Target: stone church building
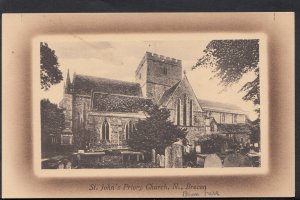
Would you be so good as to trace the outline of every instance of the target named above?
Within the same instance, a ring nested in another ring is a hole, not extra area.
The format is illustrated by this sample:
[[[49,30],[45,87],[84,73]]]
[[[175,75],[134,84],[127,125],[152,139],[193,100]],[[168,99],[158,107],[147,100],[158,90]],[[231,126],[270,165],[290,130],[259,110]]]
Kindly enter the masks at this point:
[[[247,120],[246,114],[236,106],[202,100],[197,98],[186,76],[182,71],[182,62],[180,60],[146,52],[135,72],[135,82],[128,82],[97,77],[82,75],[74,73],[72,82],[68,72],[65,85],[63,98],[60,103],[60,107],[65,109],[65,129],[61,137],[61,145],[72,145],[77,142],[86,142],[82,145],[90,146],[96,151],[100,152],[109,149],[119,149],[128,150],[126,143],[132,132],[135,127],[135,123],[140,119],[146,119],[145,107],[149,106],[153,103],[170,110],[170,119],[174,124],[188,129],[187,138],[191,146],[199,136],[206,134],[220,133],[228,135],[226,131],[220,132],[221,130],[226,130],[227,126],[235,127],[245,125]],[[246,132],[240,132],[243,138],[243,141],[248,140]]]

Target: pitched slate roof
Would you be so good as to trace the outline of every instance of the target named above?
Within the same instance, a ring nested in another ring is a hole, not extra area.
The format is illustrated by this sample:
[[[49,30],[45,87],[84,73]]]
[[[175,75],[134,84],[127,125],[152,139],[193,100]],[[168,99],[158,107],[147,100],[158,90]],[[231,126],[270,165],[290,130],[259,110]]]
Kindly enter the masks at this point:
[[[107,112],[135,112],[144,111],[149,107],[152,105],[152,99],[139,97],[135,96],[121,95],[102,93],[94,93],[92,99],[93,106],[92,107],[93,110]]]
[[[142,96],[142,93],[140,85],[138,83],[128,82],[97,77],[82,75],[74,75],[73,82],[73,87],[75,94],[87,95],[91,95],[92,91],[102,92],[107,93],[114,94],[118,94],[134,96]]]
[[[245,111],[244,111],[239,107],[233,104],[229,104],[225,103],[211,101],[200,99],[198,99],[199,104],[200,104],[203,109],[203,110],[208,111],[226,112],[233,113],[238,113],[245,114]]]
[[[178,81],[177,83],[167,90],[166,90],[160,99],[158,103],[160,105],[165,106],[168,101],[174,92],[181,81]]]
[[[221,123],[217,124],[219,134],[251,134],[251,125],[246,123],[247,124],[219,124]]]

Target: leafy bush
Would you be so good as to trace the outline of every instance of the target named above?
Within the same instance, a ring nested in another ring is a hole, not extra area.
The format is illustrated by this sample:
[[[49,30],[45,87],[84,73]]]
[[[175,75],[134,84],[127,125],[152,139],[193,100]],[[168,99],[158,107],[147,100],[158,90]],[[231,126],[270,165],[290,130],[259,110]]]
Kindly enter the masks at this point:
[[[205,135],[200,137],[197,143],[201,145],[201,152],[204,153],[210,154],[213,153],[222,153],[222,148],[228,147],[226,148],[229,149],[236,149],[238,145],[237,141],[233,140],[235,139],[228,138],[222,135],[218,134],[211,134],[209,135]]]

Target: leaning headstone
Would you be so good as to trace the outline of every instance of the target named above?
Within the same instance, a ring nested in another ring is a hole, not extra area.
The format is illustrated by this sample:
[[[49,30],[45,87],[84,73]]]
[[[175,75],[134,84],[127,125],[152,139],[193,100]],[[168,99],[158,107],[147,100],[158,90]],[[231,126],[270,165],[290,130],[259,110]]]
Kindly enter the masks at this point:
[[[205,168],[222,168],[222,162],[220,158],[220,157],[215,154],[211,154],[209,155],[205,158],[204,167]]]
[[[152,162],[155,163],[156,158],[156,154],[155,149],[152,149]]]
[[[162,155],[160,157],[160,165],[159,163],[160,167],[165,167],[165,157],[166,156]]]
[[[169,146],[165,148],[165,168],[171,168],[172,166],[172,148],[173,147]]]
[[[197,145],[195,149],[196,153],[201,153],[201,146],[199,145]]]
[[[251,167],[252,165],[251,159],[248,157],[239,153],[232,153],[234,154],[229,154],[224,160],[224,167]]]
[[[158,164],[159,166],[160,160],[160,154],[157,154],[156,159],[156,164]]]
[[[173,143],[172,148],[172,162],[173,166],[171,167],[176,168],[181,168],[183,167],[182,154],[183,154],[182,149],[182,145],[178,143]]]
[[[228,149],[228,145],[227,142],[224,142],[221,146],[221,153],[224,154],[225,154],[227,149]]]

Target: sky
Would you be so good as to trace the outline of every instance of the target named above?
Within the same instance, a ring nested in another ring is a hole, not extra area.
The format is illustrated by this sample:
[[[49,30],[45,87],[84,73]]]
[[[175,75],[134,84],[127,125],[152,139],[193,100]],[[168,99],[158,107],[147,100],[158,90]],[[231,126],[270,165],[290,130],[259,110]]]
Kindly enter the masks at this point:
[[[243,85],[254,78],[254,74],[250,73],[246,74],[239,83],[223,91],[224,88],[218,85],[220,79],[210,79],[213,75],[210,69],[198,69],[192,70],[191,68],[203,54],[203,51],[210,40],[198,39],[189,40],[185,38],[182,40],[130,40],[111,40],[103,41],[102,39],[89,41],[82,37],[72,37],[72,40],[67,40],[44,39],[40,42],[47,42],[49,47],[54,50],[60,64],[60,68],[63,73],[64,79],[61,83],[54,85],[47,91],[42,91],[42,98],[49,98],[51,102],[59,104],[63,97],[63,87],[68,68],[72,81],[73,73],[107,78],[126,81],[135,82],[135,71],[146,51],[148,51],[173,58],[182,60],[182,67],[186,72],[187,77],[194,90],[197,97],[201,99],[233,104],[238,106],[247,112],[250,119],[253,120],[257,118],[252,102],[246,102],[242,100],[245,92],[238,92]]]

